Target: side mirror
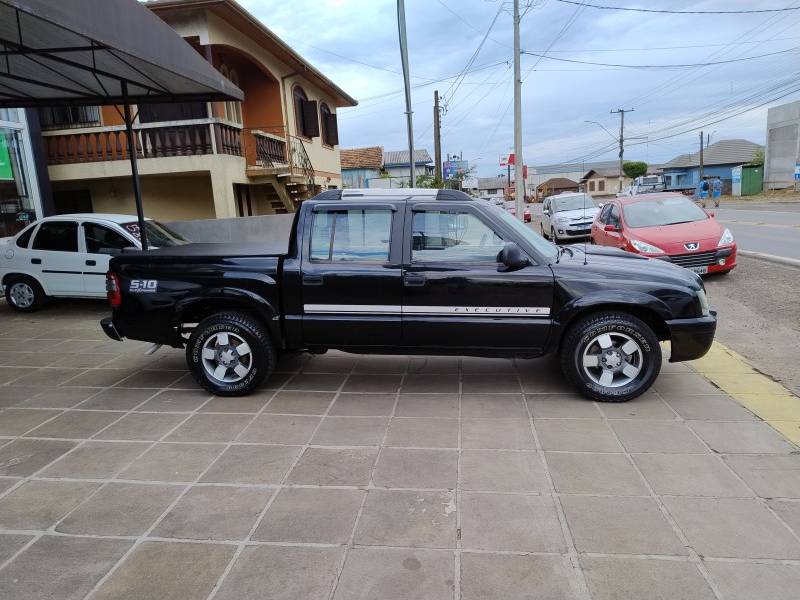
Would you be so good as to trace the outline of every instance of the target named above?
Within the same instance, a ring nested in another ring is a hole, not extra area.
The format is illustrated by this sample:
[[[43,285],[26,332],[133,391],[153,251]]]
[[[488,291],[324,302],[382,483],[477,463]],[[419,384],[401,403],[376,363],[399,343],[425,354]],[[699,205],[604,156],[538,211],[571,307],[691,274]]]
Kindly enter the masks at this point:
[[[604,203],[600,203],[597,206],[598,208],[602,208],[604,205]]]
[[[543,214],[548,215],[550,214],[550,211],[547,209],[543,209]]]
[[[611,224],[606,224],[604,227],[604,231],[609,232],[615,232],[619,231],[619,227],[617,225]]]
[[[503,264],[500,270],[507,272],[518,270],[530,265],[530,261],[528,257],[516,243],[508,241],[498,255],[498,262]]]

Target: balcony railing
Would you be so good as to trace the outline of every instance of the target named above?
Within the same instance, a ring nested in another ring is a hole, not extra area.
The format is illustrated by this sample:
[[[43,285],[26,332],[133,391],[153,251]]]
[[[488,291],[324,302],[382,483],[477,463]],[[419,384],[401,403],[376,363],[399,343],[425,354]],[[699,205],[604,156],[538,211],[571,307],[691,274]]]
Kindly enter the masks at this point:
[[[310,188],[314,186],[315,173],[311,162],[302,139],[296,136],[286,134],[285,128],[280,127],[243,129],[243,142],[248,169],[253,175],[262,170],[272,170],[277,174],[281,172],[302,178]]]
[[[242,156],[241,130],[235,126],[210,120],[199,120],[190,122],[143,124],[134,129],[134,140],[138,159],[215,154]],[[101,129],[87,129],[66,133],[50,134],[46,132],[43,136],[47,150],[48,164],[54,165],[124,160],[128,159],[127,134],[124,128],[115,126]]]

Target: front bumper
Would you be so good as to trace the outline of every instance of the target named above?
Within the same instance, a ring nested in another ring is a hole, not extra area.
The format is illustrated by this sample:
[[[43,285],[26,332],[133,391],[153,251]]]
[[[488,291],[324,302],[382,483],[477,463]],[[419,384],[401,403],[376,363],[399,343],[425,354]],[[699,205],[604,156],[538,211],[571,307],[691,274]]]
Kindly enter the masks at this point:
[[[665,321],[670,334],[671,348],[670,362],[678,362],[699,359],[707,353],[713,342],[717,324],[716,311],[711,311],[708,316],[688,319],[678,319]]]
[[[113,340],[118,341],[123,341],[123,337],[119,333],[116,328],[111,317],[103,318],[100,323],[103,330],[106,335]]]
[[[591,226],[584,228],[563,228],[555,227],[556,232],[559,239],[577,239],[586,238],[591,235]]]

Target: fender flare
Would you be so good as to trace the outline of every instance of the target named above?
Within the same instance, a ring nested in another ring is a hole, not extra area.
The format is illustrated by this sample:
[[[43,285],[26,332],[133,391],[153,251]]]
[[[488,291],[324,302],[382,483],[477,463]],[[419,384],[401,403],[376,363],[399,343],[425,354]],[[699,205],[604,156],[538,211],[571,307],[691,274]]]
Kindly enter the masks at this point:
[[[184,315],[190,310],[199,305],[206,303],[219,303],[222,310],[231,310],[242,309],[254,312],[263,320],[272,339],[276,343],[276,347],[280,347],[280,325],[279,321],[280,313],[274,305],[258,294],[244,289],[232,287],[216,287],[204,289],[199,295],[194,295],[177,301],[174,306],[172,326],[177,328],[184,320]]]
[[[647,293],[635,291],[603,290],[584,295],[569,302],[559,309],[553,317],[554,335],[551,340],[554,347],[558,347],[563,333],[579,316],[591,310],[607,308],[611,310],[630,308],[632,313],[649,313],[664,322],[672,318],[672,312],[665,302]]]

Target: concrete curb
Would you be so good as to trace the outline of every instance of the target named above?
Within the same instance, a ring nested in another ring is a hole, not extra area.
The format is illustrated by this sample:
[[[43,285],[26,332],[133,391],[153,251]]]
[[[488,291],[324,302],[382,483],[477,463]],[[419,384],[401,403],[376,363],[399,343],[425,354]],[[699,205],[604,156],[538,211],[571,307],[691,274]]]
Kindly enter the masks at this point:
[[[741,256],[755,258],[775,263],[789,266],[800,267],[800,260],[769,254],[744,250],[738,250],[737,254]]]

